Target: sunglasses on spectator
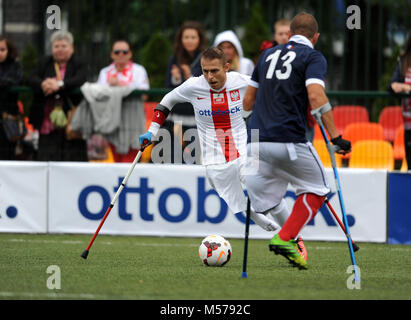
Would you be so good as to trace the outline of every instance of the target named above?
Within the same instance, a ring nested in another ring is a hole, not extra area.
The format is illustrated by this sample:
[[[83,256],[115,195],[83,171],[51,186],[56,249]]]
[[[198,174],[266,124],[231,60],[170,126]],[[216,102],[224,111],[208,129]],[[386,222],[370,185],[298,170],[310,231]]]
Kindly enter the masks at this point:
[[[125,55],[129,53],[129,50],[115,50],[112,52],[116,55],[120,55],[118,54],[123,53]]]

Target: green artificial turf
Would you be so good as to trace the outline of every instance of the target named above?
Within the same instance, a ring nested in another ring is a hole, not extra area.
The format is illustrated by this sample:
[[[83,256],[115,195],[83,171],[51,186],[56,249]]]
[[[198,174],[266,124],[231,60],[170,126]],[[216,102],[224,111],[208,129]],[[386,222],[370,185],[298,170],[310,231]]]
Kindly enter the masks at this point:
[[[268,241],[250,239],[249,244],[248,279],[241,279],[243,256],[243,239],[229,239],[233,250],[232,258],[225,267],[205,267],[197,254],[202,238],[174,238],[109,236],[99,235],[94,243],[87,260],[79,257],[91,239],[91,235],[50,235],[0,234],[0,299],[14,300],[19,299],[83,299],[112,300],[116,299],[161,300],[239,300],[316,299],[327,300],[396,299],[411,299],[411,246],[359,243],[361,249],[355,254],[361,273],[361,289],[347,289],[347,281],[351,283],[347,269],[351,263],[348,247],[345,242],[321,242],[307,241],[309,270],[299,270],[291,266],[284,257],[275,255],[268,250]],[[47,282],[57,285],[48,278],[56,276],[55,272],[47,273],[47,268],[52,265],[58,266],[61,273],[61,289],[48,289]]]

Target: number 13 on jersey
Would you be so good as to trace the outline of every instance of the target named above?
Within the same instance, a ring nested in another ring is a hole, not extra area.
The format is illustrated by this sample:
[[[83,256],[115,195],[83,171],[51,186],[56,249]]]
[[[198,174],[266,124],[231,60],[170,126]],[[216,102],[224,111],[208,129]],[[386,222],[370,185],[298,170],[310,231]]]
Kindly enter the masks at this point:
[[[277,70],[275,70],[277,64],[281,51],[282,50],[278,50],[268,56],[267,57],[265,62],[271,61],[266,74],[266,79],[272,79],[274,72],[275,71],[275,75],[278,80],[283,80],[288,79],[290,75],[292,70],[292,66],[291,63],[296,57],[296,53],[293,51],[289,51],[284,55],[281,57],[282,63],[281,68]],[[285,72],[281,72],[283,68],[285,68]]]

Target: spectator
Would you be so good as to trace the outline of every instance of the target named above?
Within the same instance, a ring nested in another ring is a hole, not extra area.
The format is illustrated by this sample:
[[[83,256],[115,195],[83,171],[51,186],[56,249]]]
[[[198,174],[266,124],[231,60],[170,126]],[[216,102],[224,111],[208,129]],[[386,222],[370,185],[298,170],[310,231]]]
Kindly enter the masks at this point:
[[[274,24],[274,30],[273,41],[263,41],[263,42],[260,47],[260,51],[264,51],[264,50],[275,46],[279,44],[284,44],[288,42],[289,36],[290,26],[291,20],[287,19],[279,19],[281,20],[277,20]]]
[[[81,101],[81,96],[72,92],[73,90],[80,87],[86,80],[87,70],[86,64],[74,54],[73,37],[71,33],[66,31],[57,31],[51,35],[51,48],[52,54],[41,58],[28,78],[28,84],[34,89],[34,95],[29,118],[35,129],[39,130],[40,134],[39,138],[38,155],[37,157],[39,161],[88,161],[86,140],[80,139],[68,140],[66,137],[65,127],[67,124],[67,116],[69,111]]]
[[[23,69],[20,63],[16,61],[18,55],[17,50],[11,40],[4,36],[0,36],[0,119],[4,120],[7,118],[15,119],[19,116],[18,99],[18,94],[16,93],[8,92],[11,86],[19,85],[23,79]],[[0,160],[14,160],[17,141],[11,141],[8,139],[3,126],[3,121],[0,121]]]
[[[129,42],[123,39],[121,39],[114,42],[112,47],[111,54],[112,64],[102,69],[99,74],[98,84],[105,86],[113,86],[129,87],[134,89],[147,90],[150,88],[148,75],[146,69],[141,65],[132,61],[133,54]],[[145,115],[143,105],[143,99],[146,100],[146,94],[141,97],[131,95],[125,98],[122,102],[133,103],[136,113],[137,131],[135,134],[136,137],[145,132],[146,126]],[[117,150],[114,144],[110,143],[110,146],[115,162],[132,162],[137,154],[138,152],[137,146],[130,145],[129,149],[126,153],[122,153],[122,150]]]
[[[249,59],[244,57],[242,47],[240,42],[238,38],[234,32],[230,30],[221,32],[217,35],[214,42],[214,46],[220,48],[225,54],[227,59],[230,64],[230,71],[236,71],[243,74],[247,75],[251,75],[253,71],[254,67],[254,63]]]
[[[390,81],[389,85],[388,90],[393,93],[411,93],[411,32],[407,40],[404,51],[401,55],[399,61],[393,74]],[[404,131],[404,140],[406,155],[406,159],[409,171],[411,164],[411,98],[403,98],[402,101],[403,121]]]
[[[202,75],[201,60],[201,53],[205,48],[207,42],[204,29],[200,23],[193,21],[186,21],[180,28],[176,35],[174,45],[174,53],[170,59],[167,70],[165,84],[165,88],[175,88],[192,76],[198,76]],[[185,148],[188,142],[183,140],[184,134],[187,130],[196,128],[196,124],[193,107],[190,102],[185,103],[180,103],[175,105],[166,122],[163,127],[169,132],[171,139],[171,162],[174,163],[176,161],[174,153],[174,136],[181,141],[184,152],[192,152]]]

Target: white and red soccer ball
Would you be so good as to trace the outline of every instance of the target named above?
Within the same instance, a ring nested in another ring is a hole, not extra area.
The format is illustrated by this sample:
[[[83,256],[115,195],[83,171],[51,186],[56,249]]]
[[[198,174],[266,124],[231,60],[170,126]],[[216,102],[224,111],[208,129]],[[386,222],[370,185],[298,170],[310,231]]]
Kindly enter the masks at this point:
[[[205,265],[210,266],[223,266],[231,259],[232,249],[230,243],[224,237],[217,235],[210,235],[203,239],[199,248],[199,256]]]

